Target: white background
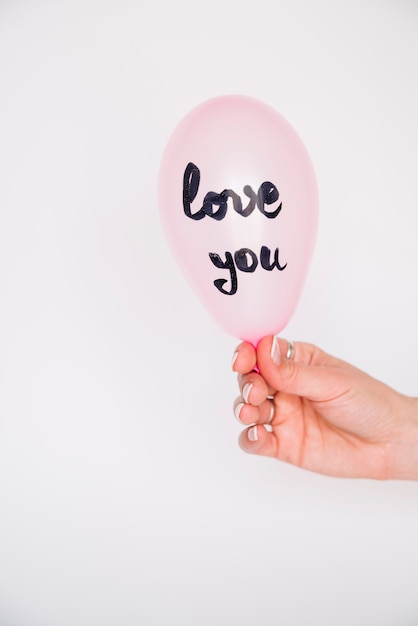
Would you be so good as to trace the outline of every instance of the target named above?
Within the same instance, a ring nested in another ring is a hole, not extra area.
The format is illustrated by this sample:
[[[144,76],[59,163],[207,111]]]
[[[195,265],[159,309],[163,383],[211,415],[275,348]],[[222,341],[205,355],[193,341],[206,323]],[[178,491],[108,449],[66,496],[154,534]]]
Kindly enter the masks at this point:
[[[318,476],[267,459],[247,456],[236,446],[240,429],[231,412],[238,385],[229,365],[236,342],[215,325],[181,275],[167,247],[158,218],[156,187],[161,153],[175,125],[193,106],[212,96],[235,92],[260,98],[280,111],[297,130],[310,152],[318,178],[321,217],[316,252],[298,310],[284,335],[310,341],[352,362],[405,393],[418,396],[417,199],[418,137],[418,3],[414,0],[333,2],[329,0],[175,1],[81,0],[77,2],[0,0],[0,626],[228,625],[411,626],[418,624],[418,483],[339,480]]]

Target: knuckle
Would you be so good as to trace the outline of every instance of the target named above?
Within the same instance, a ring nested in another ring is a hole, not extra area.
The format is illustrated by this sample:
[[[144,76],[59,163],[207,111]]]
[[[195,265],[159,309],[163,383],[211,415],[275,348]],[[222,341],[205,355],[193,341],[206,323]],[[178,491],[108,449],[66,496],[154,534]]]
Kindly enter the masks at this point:
[[[306,360],[308,365],[310,365],[316,362],[318,358],[322,355],[322,351],[316,345],[309,343],[305,344],[305,346],[307,354],[307,358]]]
[[[297,365],[294,361],[287,361],[285,366],[282,379],[281,390],[285,392],[293,388],[297,381],[299,374],[299,369]]]

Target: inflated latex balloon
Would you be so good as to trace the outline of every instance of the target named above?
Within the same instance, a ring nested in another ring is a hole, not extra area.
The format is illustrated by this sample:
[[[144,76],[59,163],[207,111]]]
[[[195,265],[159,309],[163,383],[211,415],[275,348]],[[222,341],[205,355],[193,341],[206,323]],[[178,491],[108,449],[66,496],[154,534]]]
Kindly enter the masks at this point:
[[[161,217],[172,250],[186,276],[210,313],[223,329],[233,336],[256,344],[265,335],[278,333],[286,326],[295,310],[307,274],[315,243],[318,215],[318,197],[315,177],[310,158],[301,140],[287,121],[273,109],[257,100],[241,96],[222,96],[207,101],[193,109],[180,123],[169,140],[161,165],[159,184],[159,200]]]

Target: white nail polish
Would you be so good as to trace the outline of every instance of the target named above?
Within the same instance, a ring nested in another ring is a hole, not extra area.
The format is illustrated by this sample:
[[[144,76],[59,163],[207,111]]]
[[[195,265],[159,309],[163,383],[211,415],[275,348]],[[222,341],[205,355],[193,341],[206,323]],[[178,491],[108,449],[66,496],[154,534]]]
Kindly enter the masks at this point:
[[[249,395],[253,387],[253,383],[248,382],[244,387],[242,393],[243,398],[246,404],[247,402],[248,404]]]
[[[234,371],[234,366],[237,359],[239,353],[238,352],[237,350],[233,355],[232,362],[231,366],[233,371]]]
[[[245,405],[244,403],[240,403],[235,407],[234,414],[235,416],[239,423],[240,422],[242,425],[242,422],[240,418],[240,413],[242,409]]]
[[[255,425],[248,430],[248,437],[249,441],[253,442],[258,441],[258,430],[257,425]]]
[[[270,424],[272,421],[274,416],[275,410],[274,404],[271,404],[270,411],[270,413],[269,418],[267,423]]]
[[[276,365],[280,365],[281,355],[277,339],[278,338],[274,337],[273,340],[271,348],[271,357],[273,361]]]

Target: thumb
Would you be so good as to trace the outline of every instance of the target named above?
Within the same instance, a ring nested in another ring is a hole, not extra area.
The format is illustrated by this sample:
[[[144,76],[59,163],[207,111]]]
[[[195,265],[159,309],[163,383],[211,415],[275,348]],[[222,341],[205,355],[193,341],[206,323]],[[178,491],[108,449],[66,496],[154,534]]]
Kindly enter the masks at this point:
[[[260,373],[270,387],[277,390],[307,398],[307,399],[320,402],[330,400],[344,393],[349,390],[348,377],[346,372],[340,367],[335,366],[333,358],[325,359],[318,364],[308,363],[286,358],[280,353],[280,346],[276,338],[271,336],[262,338],[257,347],[257,363]]]

